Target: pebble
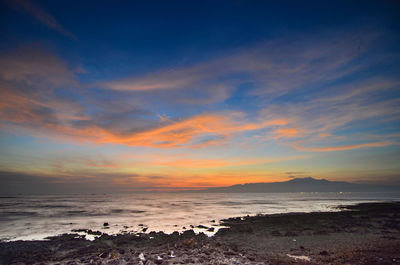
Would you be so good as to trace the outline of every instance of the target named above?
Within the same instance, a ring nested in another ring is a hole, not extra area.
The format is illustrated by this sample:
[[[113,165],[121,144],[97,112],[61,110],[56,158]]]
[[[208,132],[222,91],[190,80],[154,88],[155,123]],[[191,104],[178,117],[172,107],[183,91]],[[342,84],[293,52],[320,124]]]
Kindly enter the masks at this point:
[[[144,254],[142,253],[140,253],[139,256],[138,256],[141,261],[145,261],[146,260]]]

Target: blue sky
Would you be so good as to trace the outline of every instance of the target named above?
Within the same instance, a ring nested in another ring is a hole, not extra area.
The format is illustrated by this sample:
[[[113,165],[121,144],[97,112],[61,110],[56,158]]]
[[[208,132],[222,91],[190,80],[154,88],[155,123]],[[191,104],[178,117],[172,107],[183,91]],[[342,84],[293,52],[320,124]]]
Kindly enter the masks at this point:
[[[281,181],[296,177],[312,177],[355,182],[382,183],[396,183],[400,181],[398,161],[400,128],[399,68],[399,5],[392,1],[309,1],[305,2],[291,1],[135,1],[131,2],[7,0],[1,2],[0,73],[0,169],[3,186],[13,191],[41,191],[40,185],[55,187],[64,184],[70,188],[77,185],[88,190],[99,185],[112,191],[150,189],[175,189],[230,185],[239,183]],[[28,183],[42,183],[33,190]],[[286,172],[299,172],[295,176]]]

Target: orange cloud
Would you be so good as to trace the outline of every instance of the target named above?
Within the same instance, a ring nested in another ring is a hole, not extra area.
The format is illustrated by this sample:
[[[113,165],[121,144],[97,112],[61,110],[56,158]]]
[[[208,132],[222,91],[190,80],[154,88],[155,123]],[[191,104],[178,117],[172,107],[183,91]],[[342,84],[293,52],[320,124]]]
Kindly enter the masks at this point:
[[[265,174],[255,174],[249,173],[245,175],[241,174],[239,176],[232,174],[214,174],[197,176],[199,175],[188,175],[175,177],[169,176],[162,176],[154,178],[153,176],[139,175],[131,177],[117,178],[112,180],[114,184],[126,187],[127,189],[136,187],[139,185],[143,187],[147,187],[146,190],[161,190],[198,189],[210,187],[220,187],[234,185],[240,183],[272,182],[285,180],[288,178]]]
[[[96,126],[91,126],[83,129],[79,129],[58,124],[54,125],[46,125],[52,130],[67,136],[73,136],[88,141],[99,143],[108,143],[121,144],[131,146],[142,146],[151,147],[172,148],[186,146],[192,146],[196,147],[200,146],[194,140],[200,140],[200,145],[204,146],[216,144],[228,138],[234,133],[262,129],[269,126],[274,126],[287,124],[285,120],[279,119],[258,123],[246,123],[236,122],[225,116],[214,114],[203,114],[185,120],[177,121],[171,123],[157,128],[141,132],[134,133],[127,135],[121,134],[117,134],[107,129]],[[206,140],[201,143],[203,136],[212,136],[218,140]]]
[[[65,122],[58,121],[61,116],[53,113],[34,112],[29,106],[33,104],[29,101],[26,105],[12,115],[5,113],[0,113],[0,118],[15,123],[15,126],[24,126],[28,132],[34,135],[44,134],[50,136],[58,138],[68,138],[78,141],[86,141],[96,143],[106,143],[119,144],[131,146],[138,146],[168,148],[173,148],[187,146],[195,148],[219,144],[225,141],[234,134],[247,131],[258,130],[271,126],[279,126],[284,125],[288,122],[283,119],[278,119],[257,123],[248,123],[241,121],[236,121],[229,117],[217,114],[204,114],[195,116],[184,120],[170,121],[166,124],[156,128],[128,134],[118,133],[108,128],[104,128],[94,124],[90,124],[83,128],[75,127]],[[87,117],[80,116],[75,116],[81,120],[85,120]],[[53,122],[48,122],[50,118],[57,120]],[[62,116],[64,117],[74,117],[74,116]],[[2,107],[7,107],[8,104]]]
[[[331,136],[331,134],[325,133],[321,133],[318,135],[322,138],[325,138]]]
[[[278,129],[274,132],[278,134],[275,138],[275,139],[283,137],[294,137],[298,135],[298,129],[294,128],[280,128],[282,129]]]
[[[394,143],[389,141],[385,141],[383,142],[378,142],[368,143],[358,144],[339,146],[331,146],[327,147],[315,148],[301,147],[297,146],[294,148],[301,151],[314,152],[321,152],[340,151],[351,150],[355,149],[371,147],[380,147],[387,146],[392,144]]]
[[[172,167],[193,169],[194,168],[215,168],[224,167],[241,166],[261,164],[277,162],[283,160],[282,158],[269,159],[265,158],[236,159],[217,159],[219,158],[211,159],[169,159],[168,158],[161,161],[155,159],[151,161],[151,165],[156,165]]]
[[[269,126],[286,124],[286,121],[278,119],[259,123],[241,123],[235,122],[225,116],[213,114],[206,114],[204,115],[200,115],[181,121],[176,122],[156,129],[134,134],[134,135],[117,139],[118,143],[121,140],[128,145],[160,147],[176,147],[193,143],[192,141],[199,137],[206,135],[211,135],[219,138],[223,140],[235,133],[245,131],[256,130],[264,128]],[[104,139],[107,141],[113,142],[115,139]],[[215,141],[210,141],[210,144],[215,144]]]

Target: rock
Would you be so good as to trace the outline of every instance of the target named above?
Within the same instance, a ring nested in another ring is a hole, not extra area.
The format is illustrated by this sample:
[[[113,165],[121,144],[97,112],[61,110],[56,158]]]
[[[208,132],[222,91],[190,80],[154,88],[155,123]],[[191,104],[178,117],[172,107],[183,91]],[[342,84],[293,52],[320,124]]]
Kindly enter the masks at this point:
[[[193,230],[187,230],[183,232],[182,235],[182,236],[186,238],[191,237],[195,237],[195,234]]]
[[[196,244],[196,242],[194,238],[190,238],[190,239],[183,240],[182,245],[187,246],[185,247],[190,247],[190,248],[195,246]]]
[[[109,226],[109,224],[110,223],[106,222],[102,225],[106,227],[107,226]]]
[[[142,253],[140,253],[139,256],[138,256],[141,261],[145,261],[146,260],[144,254]]]
[[[319,254],[323,256],[326,256],[330,254],[325,250],[323,252],[322,250]]]
[[[214,232],[215,228],[214,230],[214,227],[211,227],[207,229],[207,231],[212,232]]]
[[[231,250],[227,250],[229,251],[225,251],[224,254],[225,255],[229,256],[233,256],[237,254]]]
[[[248,259],[251,261],[255,261],[256,258],[253,256],[247,256],[247,260]]]
[[[209,228],[203,225],[198,225],[197,228],[203,229],[207,229]]]
[[[298,235],[294,232],[290,231],[289,231],[285,233],[285,236],[291,237],[296,236]]]
[[[149,229],[146,227],[142,229],[142,232],[145,232]]]
[[[163,263],[163,259],[159,256],[158,255],[155,261],[155,263],[159,265]]]
[[[272,236],[282,236],[281,232],[277,230],[275,230],[270,233]]]

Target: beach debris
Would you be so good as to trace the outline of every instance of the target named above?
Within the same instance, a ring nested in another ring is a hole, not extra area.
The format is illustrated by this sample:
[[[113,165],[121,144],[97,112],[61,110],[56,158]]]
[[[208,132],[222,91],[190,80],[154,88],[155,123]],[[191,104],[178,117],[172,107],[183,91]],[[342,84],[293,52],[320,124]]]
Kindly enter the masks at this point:
[[[142,253],[140,253],[139,256],[138,256],[141,261],[145,261],[146,260],[144,254]]]
[[[294,239],[293,238],[293,242],[296,242],[298,240]]]
[[[213,227],[211,227],[206,230],[209,232],[214,232],[215,228]]]
[[[303,255],[300,256],[296,255],[287,254],[287,256],[296,260],[296,261],[299,260],[306,261],[310,261],[312,260],[308,257]]]
[[[142,229],[142,232],[145,232],[149,229],[146,227]]]
[[[206,229],[209,228],[203,225],[198,225],[197,228],[202,229]]]
[[[172,258],[176,257],[174,255],[174,251],[171,250],[169,256],[168,257]]]
[[[98,255],[100,256],[98,257],[103,258],[107,258],[109,254],[110,253],[104,252]]]
[[[103,226],[105,227],[109,226],[109,223],[108,222],[104,222]]]

